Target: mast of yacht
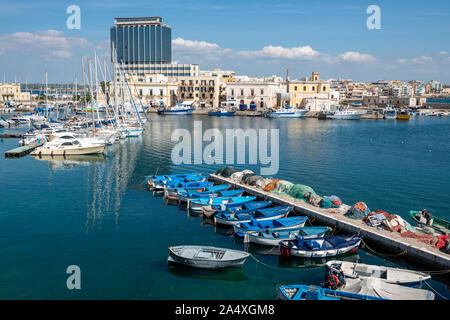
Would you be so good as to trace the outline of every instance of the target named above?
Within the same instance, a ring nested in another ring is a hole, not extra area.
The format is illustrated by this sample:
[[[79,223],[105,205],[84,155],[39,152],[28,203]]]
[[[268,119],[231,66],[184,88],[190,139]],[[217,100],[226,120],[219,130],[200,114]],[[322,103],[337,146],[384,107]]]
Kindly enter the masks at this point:
[[[91,97],[90,102],[91,100],[91,106],[92,120],[93,130],[93,134],[95,134],[95,123],[93,107],[93,100],[92,77],[92,68],[91,59],[87,57],[88,61],[89,80],[89,89]]]

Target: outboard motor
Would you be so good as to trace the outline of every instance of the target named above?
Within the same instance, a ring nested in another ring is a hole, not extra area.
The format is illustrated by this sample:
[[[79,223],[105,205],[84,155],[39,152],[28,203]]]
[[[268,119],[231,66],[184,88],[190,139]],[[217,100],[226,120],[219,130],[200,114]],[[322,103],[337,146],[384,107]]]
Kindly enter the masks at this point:
[[[345,277],[343,273],[340,269],[340,267],[337,268],[333,266],[329,267],[323,285],[324,289],[325,288],[336,290],[340,288],[341,288],[345,287],[346,281],[345,282]]]

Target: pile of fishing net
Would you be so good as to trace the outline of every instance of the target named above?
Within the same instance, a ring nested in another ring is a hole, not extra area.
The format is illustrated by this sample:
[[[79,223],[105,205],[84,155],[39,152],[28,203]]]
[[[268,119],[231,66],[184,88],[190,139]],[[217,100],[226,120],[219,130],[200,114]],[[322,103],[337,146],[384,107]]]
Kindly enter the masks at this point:
[[[367,205],[363,202],[356,202],[344,215],[344,216],[357,220],[362,220],[366,218],[370,212],[370,211]]]
[[[319,207],[322,200],[322,197],[316,194],[312,194],[308,192],[309,193],[305,193],[304,197],[307,203],[308,203],[314,206]]]
[[[319,203],[320,207],[328,209],[331,208],[339,208],[342,204],[342,202],[340,198],[336,196],[332,195],[333,196],[324,196]]]
[[[316,195],[315,191],[310,187],[305,185],[299,184],[295,184],[291,186],[291,187],[287,192],[288,195],[296,199],[302,199],[306,200],[305,198],[305,194],[314,195]]]
[[[234,181],[238,183],[241,183],[244,176],[244,175],[253,174],[254,174],[253,171],[249,170],[242,170],[244,171],[239,171],[235,172],[229,176]]]
[[[274,190],[275,190],[276,186],[276,184],[280,181],[282,180],[279,179],[274,179],[276,180],[272,180],[268,183],[266,185],[263,189],[265,191],[270,192]]]
[[[226,178],[230,177],[232,174],[237,172],[240,171],[234,168],[235,167],[228,166],[218,170],[216,173],[216,175],[219,175]]]
[[[242,177],[242,182],[245,184],[252,186],[256,186],[257,182],[265,179],[261,176],[259,176],[254,174],[252,175],[244,175],[243,179]]]
[[[275,188],[272,192],[277,194],[286,195],[287,195],[287,193],[294,184],[288,181],[284,180],[279,180],[276,184]]]

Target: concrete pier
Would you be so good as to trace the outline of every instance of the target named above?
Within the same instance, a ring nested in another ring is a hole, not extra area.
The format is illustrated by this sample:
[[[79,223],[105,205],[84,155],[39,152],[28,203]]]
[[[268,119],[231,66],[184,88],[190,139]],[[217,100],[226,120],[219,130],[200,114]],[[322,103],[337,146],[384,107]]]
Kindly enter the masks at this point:
[[[318,224],[332,227],[339,232],[349,234],[359,234],[363,237],[363,241],[372,247],[377,248],[381,248],[386,254],[391,256],[398,255],[414,264],[428,267],[432,270],[450,270],[450,255],[439,251],[438,249],[412,238],[407,238],[401,237],[399,233],[391,232],[386,230],[368,226],[363,221],[350,219],[339,213],[332,213],[325,209],[316,207],[301,200],[268,192],[256,187],[246,185],[234,182],[233,180],[213,174],[210,174],[210,180],[231,185],[237,188],[243,189],[248,193],[263,199],[272,201],[274,204],[294,206],[295,213],[306,216],[316,225]]]

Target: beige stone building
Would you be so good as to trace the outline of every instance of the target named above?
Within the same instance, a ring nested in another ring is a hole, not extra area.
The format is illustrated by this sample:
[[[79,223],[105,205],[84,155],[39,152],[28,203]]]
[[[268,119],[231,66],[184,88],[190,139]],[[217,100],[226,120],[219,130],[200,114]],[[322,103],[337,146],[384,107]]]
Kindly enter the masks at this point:
[[[199,108],[218,108],[220,101],[220,96],[223,95],[224,87],[224,83],[220,79],[220,75],[199,75],[197,76],[193,76],[177,77],[178,83],[178,94],[177,96],[179,101],[190,101],[194,102],[194,107]]]
[[[304,108],[307,98],[328,99],[330,91],[330,83],[320,80],[319,76],[319,72],[313,72],[312,75],[311,80],[305,81],[290,81],[288,78],[286,83],[287,91],[290,95],[291,98],[290,105],[297,108]]]
[[[22,92],[21,89],[20,84],[16,84],[0,83],[0,101],[1,103],[5,103],[9,101],[22,102],[28,102],[31,100],[31,96],[29,92]]]
[[[158,107],[162,104],[165,106],[171,106],[176,103],[178,90],[178,83],[161,74],[146,74],[141,82],[138,77],[133,76],[128,79],[134,100],[139,99],[142,105]]]

